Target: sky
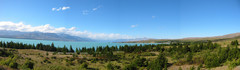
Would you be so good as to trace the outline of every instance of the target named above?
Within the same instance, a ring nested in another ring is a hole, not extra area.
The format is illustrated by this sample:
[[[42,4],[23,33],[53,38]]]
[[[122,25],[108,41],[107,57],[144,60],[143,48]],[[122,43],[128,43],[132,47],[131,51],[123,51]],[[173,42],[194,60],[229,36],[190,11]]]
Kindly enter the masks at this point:
[[[239,32],[240,28],[240,0],[0,0],[0,30],[8,30],[26,32],[35,32],[33,31],[48,33],[63,33],[75,36],[84,37],[95,39],[102,39],[106,40],[119,39],[150,38],[159,39],[176,39],[188,37],[203,37],[216,36]]]

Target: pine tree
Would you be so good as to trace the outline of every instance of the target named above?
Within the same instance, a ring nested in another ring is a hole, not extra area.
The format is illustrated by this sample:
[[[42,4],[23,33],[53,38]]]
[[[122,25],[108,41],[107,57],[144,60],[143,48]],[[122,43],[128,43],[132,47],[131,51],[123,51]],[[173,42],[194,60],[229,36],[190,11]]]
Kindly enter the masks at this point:
[[[167,59],[164,55],[160,53],[156,60],[152,61],[148,67],[148,69],[153,70],[163,70],[165,68],[166,69],[167,68],[167,64],[168,60]]]
[[[70,52],[74,52],[73,47],[72,49],[72,45],[70,45]]]
[[[76,48],[76,53],[79,54],[80,54],[80,52],[78,48]]]
[[[191,51],[189,47],[188,46],[188,45],[184,47],[183,52],[184,53],[190,52]]]
[[[68,50],[64,44],[64,46],[62,50],[65,55],[67,51],[68,53]]]
[[[192,59],[193,55],[192,57],[192,52],[189,52],[187,57],[187,61],[191,63],[192,63]]]

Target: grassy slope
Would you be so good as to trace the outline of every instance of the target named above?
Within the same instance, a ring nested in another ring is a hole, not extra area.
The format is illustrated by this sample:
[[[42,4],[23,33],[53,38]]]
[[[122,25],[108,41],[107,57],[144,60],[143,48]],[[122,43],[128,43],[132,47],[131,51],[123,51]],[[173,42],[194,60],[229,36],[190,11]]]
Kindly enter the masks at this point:
[[[66,55],[58,53],[58,54],[53,55],[54,52],[50,52],[38,50],[30,49],[15,49],[19,52],[14,54],[16,54],[20,56],[21,58],[17,60],[17,63],[22,64],[24,64],[25,60],[30,58],[34,63],[34,69],[39,70],[52,70],[48,68],[51,68],[58,67],[58,68],[70,70],[79,70],[81,63],[78,63],[77,59],[78,60],[83,60],[81,59],[86,58],[86,62],[87,62],[89,68],[104,70],[106,70],[106,67],[109,62],[101,61],[97,61],[96,63],[92,63],[91,60],[95,57],[89,56],[91,55],[82,54],[78,55],[78,57],[73,61],[74,65],[69,65],[68,67],[68,63],[64,60],[74,57],[71,55]],[[132,60],[125,60],[121,59],[120,61],[111,61],[112,64],[123,67],[128,64],[130,64],[130,61]],[[131,58],[136,55],[131,53],[125,55],[127,59],[131,59]],[[121,52],[114,52],[114,54],[124,54]],[[44,62],[45,58],[46,59],[52,63],[50,63]],[[7,68],[11,70],[12,69],[7,67],[7,66],[4,66],[6,70]],[[9,57],[5,57],[2,59],[6,59]],[[50,54],[47,57],[46,53]],[[56,57],[56,59],[51,58],[53,57]],[[154,58],[157,57],[156,55]]]
[[[17,54],[22,57],[22,58],[17,61],[19,64],[23,64],[24,63],[26,58],[31,58],[31,59],[34,63],[35,64],[34,67],[36,70],[52,70],[48,68],[58,67],[62,69],[67,68],[65,69],[69,69],[78,70],[81,64],[77,62],[77,58],[74,62],[73,60],[74,64],[74,65],[67,66],[65,59],[68,59],[72,57],[72,55],[68,55],[60,54],[53,55],[53,52],[47,52],[50,54],[47,57],[46,53],[48,53],[45,51],[29,49],[17,49],[18,53]],[[122,68],[126,65],[130,63],[132,61],[131,58],[132,58],[137,54],[131,53],[127,54],[125,54],[126,59],[123,59],[119,61],[111,61],[112,64],[119,66]],[[92,63],[91,61],[87,61],[89,69],[90,68],[96,68],[102,70],[106,70],[106,67],[109,62],[101,61],[95,62],[97,63]],[[193,65],[185,64],[183,65],[173,65],[167,68],[170,70],[178,70],[179,66],[180,67],[184,70],[188,70],[191,68],[189,67],[195,66],[196,69],[198,65]],[[149,53],[154,53],[157,55],[155,56],[140,56],[146,58],[149,60],[155,60],[153,59],[157,58],[158,52],[151,52]],[[210,70],[228,70],[228,66],[222,66],[220,67],[213,68]],[[85,57],[88,59],[94,58],[92,56],[86,55],[78,55],[78,57],[80,60]],[[168,58],[170,64],[177,62],[169,57]],[[47,63],[43,62],[45,58],[49,58],[50,59],[46,59],[52,63]],[[237,67],[233,69],[238,70],[240,69],[240,66],[237,66]],[[124,53],[118,52],[113,53],[116,54],[122,54]],[[205,51],[197,53],[199,54],[200,57],[203,52]],[[5,69],[10,69],[10,70],[12,69],[5,66],[4,65]],[[56,57],[56,59],[50,58],[52,57]],[[201,70],[209,70],[204,68]],[[5,58],[7,58],[6,56]]]
[[[178,41],[183,42],[189,42],[204,41],[211,40],[212,41],[220,44],[223,45],[229,44],[231,41],[236,40],[240,40],[240,36],[239,33],[234,33],[236,34],[232,34],[221,36],[211,37],[197,38],[190,38],[176,39],[154,39],[139,41],[130,41],[126,43],[163,43],[176,42],[180,42]]]

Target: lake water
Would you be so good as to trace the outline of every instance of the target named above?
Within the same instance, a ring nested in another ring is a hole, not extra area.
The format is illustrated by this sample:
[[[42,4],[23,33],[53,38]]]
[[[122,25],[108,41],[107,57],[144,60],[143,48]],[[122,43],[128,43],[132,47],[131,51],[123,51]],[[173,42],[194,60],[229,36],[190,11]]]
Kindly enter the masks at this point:
[[[35,44],[35,45],[39,43],[47,44],[51,45],[49,44],[54,43],[55,46],[58,47],[63,47],[65,44],[67,48],[68,47],[71,45],[72,45],[73,49],[78,48],[85,47],[87,48],[101,46],[108,46],[106,45],[111,46],[116,46],[131,45],[136,45],[136,44],[138,45],[143,44],[141,45],[150,44],[160,44],[158,43],[119,43],[103,42],[78,42],[62,41],[56,41],[40,40],[36,40],[24,39],[20,39],[4,38],[0,38],[0,41],[9,42],[11,41],[16,42],[21,42],[25,44]]]

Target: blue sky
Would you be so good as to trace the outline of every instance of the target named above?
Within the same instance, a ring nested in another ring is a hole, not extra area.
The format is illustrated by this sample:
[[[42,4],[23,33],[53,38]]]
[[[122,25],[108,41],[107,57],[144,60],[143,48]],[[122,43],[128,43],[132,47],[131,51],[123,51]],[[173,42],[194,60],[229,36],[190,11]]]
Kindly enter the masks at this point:
[[[75,31],[80,31],[81,33],[72,35],[79,35],[87,31],[85,35],[91,34],[93,36],[85,36],[88,37],[100,37],[105,38],[109,36],[113,39],[120,39],[125,37],[132,38],[141,38],[143,37],[161,39],[169,39],[189,37],[198,37],[215,36],[239,32],[240,18],[240,0],[0,0],[0,21],[16,23],[16,24],[21,22],[25,25],[31,25],[31,27],[35,27],[42,26],[48,24],[52,27],[57,28],[64,27],[67,29],[74,27],[76,27]],[[104,34],[106,36],[97,36]],[[119,38],[116,36],[122,36]],[[16,29],[20,31],[22,30]]]

